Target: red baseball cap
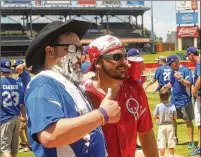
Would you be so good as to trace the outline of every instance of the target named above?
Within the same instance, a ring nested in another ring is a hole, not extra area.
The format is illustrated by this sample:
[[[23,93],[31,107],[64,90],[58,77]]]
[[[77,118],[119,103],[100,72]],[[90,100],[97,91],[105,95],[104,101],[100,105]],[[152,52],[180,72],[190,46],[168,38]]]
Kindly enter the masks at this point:
[[[100,37],[91,42],[88,47],[88,53],[90,60],[91,63],[87,71],[91,71],[93,67],[95,59],[98,59],[101,55],[106,54],[114,50],[121,49],[125,49],[124,45],[123,44],[117,37],[109,35],[105,35],[105,36]]]

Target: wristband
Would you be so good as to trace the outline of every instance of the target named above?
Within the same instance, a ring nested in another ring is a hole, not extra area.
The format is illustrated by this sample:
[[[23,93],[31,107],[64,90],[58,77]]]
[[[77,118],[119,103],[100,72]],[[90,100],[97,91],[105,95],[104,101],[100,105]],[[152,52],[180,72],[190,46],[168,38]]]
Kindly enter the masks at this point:
[[[101,112],[102,116],[103,114],[104,120],[104,124],[107,124],[109,121],[109,117],[105,109],[101,107],[98,108],[99,112]]]
[[[184,78],[182,76],[178,81],[180,82],[184,80]]]
[[[102,118],[102,125],[105,125],[105,122],[104,117],[101,111],[99,110],[97,110],[100,114]]]

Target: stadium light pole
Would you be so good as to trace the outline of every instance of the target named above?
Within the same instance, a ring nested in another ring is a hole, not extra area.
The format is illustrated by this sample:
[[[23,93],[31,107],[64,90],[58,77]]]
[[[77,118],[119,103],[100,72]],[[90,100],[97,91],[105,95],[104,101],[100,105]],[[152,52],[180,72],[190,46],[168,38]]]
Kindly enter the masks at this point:
[[[151,0],[151,30],[152,34],[151,32],[152,36],[152,53],[156,52],[155,51],[155,45],[154,47],[155,39],[154,29],[153,18],[153,0]]]

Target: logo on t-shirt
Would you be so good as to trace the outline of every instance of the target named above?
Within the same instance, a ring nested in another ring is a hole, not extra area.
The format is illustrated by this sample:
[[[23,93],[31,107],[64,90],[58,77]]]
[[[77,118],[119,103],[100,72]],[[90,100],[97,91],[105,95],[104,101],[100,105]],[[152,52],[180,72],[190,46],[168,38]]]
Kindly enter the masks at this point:
[[[135,99],[131,97],[132,98],[130,98],[126,101],[126,105],[127,109],[130,113],[134,115],[136,121],[137,120],[138,120],[143,113],[145,112],[146,108],[146,106],[143,110],[142,107],[143,106],[140,106],[139,102]]]

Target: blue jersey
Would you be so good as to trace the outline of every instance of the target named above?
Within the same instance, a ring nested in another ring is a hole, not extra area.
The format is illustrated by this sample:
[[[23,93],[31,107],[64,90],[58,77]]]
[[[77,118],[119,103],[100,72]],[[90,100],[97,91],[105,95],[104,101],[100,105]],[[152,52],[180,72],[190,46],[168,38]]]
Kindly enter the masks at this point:
[[[194,75],[194,86],[197,80],[200,75],[200,70],[201,66],[200,65],[200,61],[198,61],[195,68]],[[197,91],[199,96],[201,96],[201,88]]]
[[[16,115],[20,116],[20,105],[23,104],[24,104],[23,98],[23,89],[22,87],[15,79],[7,77],[1,77],[1,109],[0,114],[1,112],[1,117],[0,122],[2,123],[6,122],[14,116]]]
[[[167,65],[163,65],[159,67],[156,69],[156,70],[155,74],[154,79],[158,81],[158,86],[161,87],[165,85],[170,82],[170,75],[172,71],[172,69]]]
[[[27,70],[23,70],[23,73],[18,75],[17,81],[23,86],[24,91],[26,91],[26,88],[31,79],[31,77],[28,71]]]
[[[60,147],[54,148],[46,148],[39,143],[38,142],[36,134],[44,130],[48,126],[54,123],[62,118],[70,118],[77,117],[86,113],[92,111],[91,105],[80,92],[74,84],[69,81],[59,73],[50,70],[39,73],[28,85],[27,90],[25,96],[26,111],[28,118],[28,135],[31,146],[36,157],[99,157],[105,157],[106,155],[105,142],[101,127],[98,127],[89,133],[90,139],[88,146],[85,140],[81,139],[74,143]]]
[[[171,82],[172,86],[171,99],[171,103],[175,105],[176,108],[180,108],[184,106],[185,105],[189,104],[191,101],[191,88],[186,87],[174,77],[174,70],[171,74]],[[184,79],[189,81],[192,85],[193,82],[192,73],[190,69],[185,66],[181,66],[178,71]]]

